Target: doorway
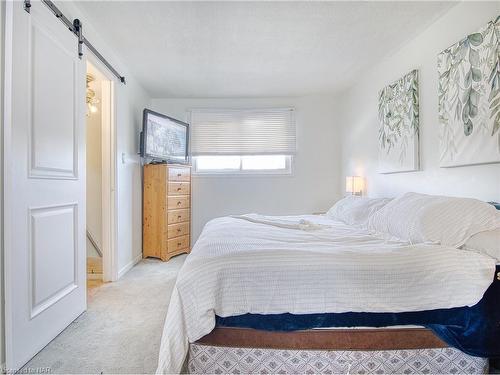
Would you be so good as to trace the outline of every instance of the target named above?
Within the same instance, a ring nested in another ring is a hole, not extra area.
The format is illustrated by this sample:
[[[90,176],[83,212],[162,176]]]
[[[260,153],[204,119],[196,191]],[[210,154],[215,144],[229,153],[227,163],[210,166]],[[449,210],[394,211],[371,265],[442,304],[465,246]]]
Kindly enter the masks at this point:
[[[105,282],[116,280],[117,276],[114,259],[115,209],[114,178],[115,174],[114,139],[114,130],[113,79],[106,75],[107,71],[100,68],[97,62],[87,61],[86,70],[86,239],[87,273],[87,288],[89,297]]]

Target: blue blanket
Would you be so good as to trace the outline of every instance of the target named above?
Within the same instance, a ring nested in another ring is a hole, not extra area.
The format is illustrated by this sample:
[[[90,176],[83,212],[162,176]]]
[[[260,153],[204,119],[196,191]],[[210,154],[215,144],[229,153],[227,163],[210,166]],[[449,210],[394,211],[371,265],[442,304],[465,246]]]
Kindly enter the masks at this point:
[[[326,327],[353,327],[357,326],[380,327],[398,325],[418,325],[427,327],[449,345],[473,356],[496,358],[500,358],[500,281],[496,279],[488,289],[479,303],[471,307],[462,307],[414,312],[392,313],[358,313],[354,312],[340,313],[306,314],[273,314],[269,315],[249,314],[227,317],[216,317],[216,326],[252,328],[269,331],[290,331]],[[497,266],[495,274],[500,272],[500,266]]]

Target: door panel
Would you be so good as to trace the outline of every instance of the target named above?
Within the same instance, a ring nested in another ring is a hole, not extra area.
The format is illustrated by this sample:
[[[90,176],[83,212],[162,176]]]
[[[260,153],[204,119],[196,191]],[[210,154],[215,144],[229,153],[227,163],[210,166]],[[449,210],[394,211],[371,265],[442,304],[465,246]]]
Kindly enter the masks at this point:
[[[77,265],[78,251],[77,209],[76,205],[58,205],[56,206],[30,209],[31,217],[30,236],[31,240],[30,247],[30,283],[32,287],[30,299],[32,303],[30,318],[34,317],[56,303],[62,298],[78,287],[78,269]],[[59,228],[59,236],[53,236],[53,228]]]
[[[85,150],[84,146],[85,92],[85,64],[78,58],[76,37],[39,1],[32,1],[31,14],[24,11],[22,2],[7,2],[7,16],[11,18],[11,43],[5,44],[12,56],[11,87],[11,124],[6,124],[5,141],[5,217],[5,264],[6,364],[8,369],[18,369],[54,338],[86,309],[85,248]]]
[[[31,56],[29,70],[32,76],[31,86],[32,90],[31,94],[32,122],[30,138],[31,167],[30,174],[35,177],[61,178],[59,177],[76,178],[77,146],[76,148],[77,120],[75,113],[76,104],[75,88],[78,83],[77,78],[79,61],[75,61],[74,39],[69,47],[60,43],[55,35],[51,35],[37,19],[36,14],[31,23],[30,31],[31,47],[29,52]],[[58,146],[55,150],[53,135],[57,135]],[[56,18],[48,21],[54,23]],[[62,86],[60,82],[66,82]],[[66,103],[62,107],[60,103]]]

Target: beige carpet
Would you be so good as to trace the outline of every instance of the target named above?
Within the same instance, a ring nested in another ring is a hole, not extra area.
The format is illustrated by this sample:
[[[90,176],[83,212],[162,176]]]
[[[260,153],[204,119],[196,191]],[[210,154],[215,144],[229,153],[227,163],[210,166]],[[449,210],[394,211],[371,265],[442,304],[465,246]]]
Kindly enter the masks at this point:
[[[108,283],[97,289],[89,299],[88,310],[77,319],[27,364],[21,373],[28,373],[28,368],[49,368],[51,373],[152,373],[156,370],[160,340],[171,291],[178,272],[187,256],[183,255],[173,258],[167,263],[148,259],[141,262],[115,283]]]

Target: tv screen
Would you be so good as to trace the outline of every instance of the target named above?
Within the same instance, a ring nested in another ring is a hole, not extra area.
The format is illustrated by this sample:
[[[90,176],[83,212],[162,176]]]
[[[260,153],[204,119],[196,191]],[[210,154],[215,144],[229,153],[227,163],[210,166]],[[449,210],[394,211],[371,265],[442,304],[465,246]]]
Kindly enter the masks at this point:
[[[186,163],[188,160],[188,134],[189,125],[186,123],[148,109],[144,109],[143,115],[142,156],[146,158],[150,158],[155,161],[166,162],[173,162]]]

